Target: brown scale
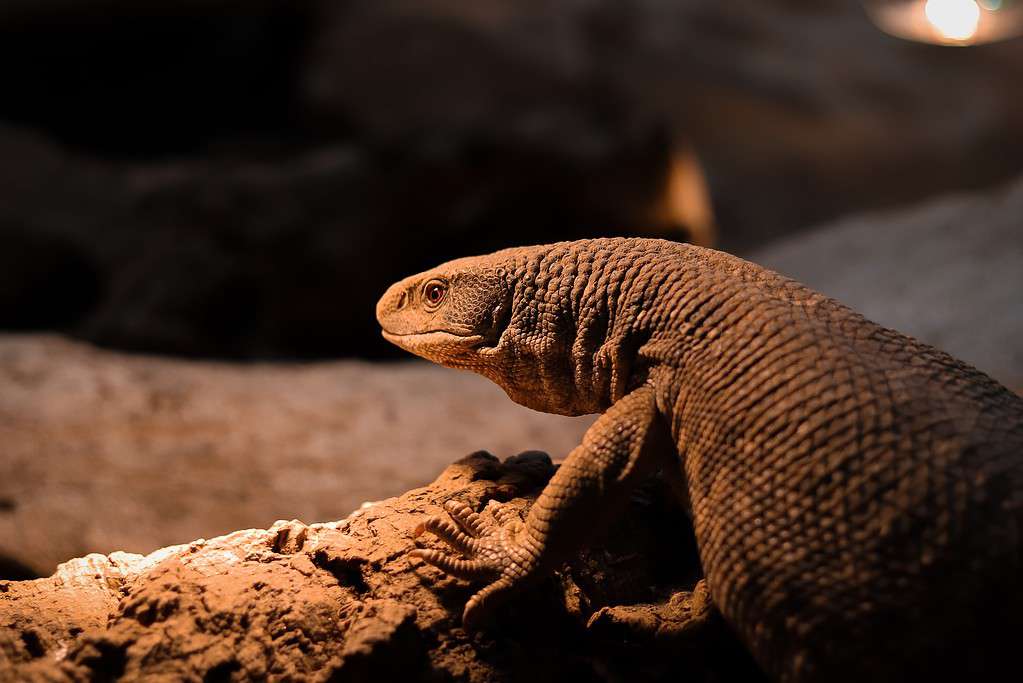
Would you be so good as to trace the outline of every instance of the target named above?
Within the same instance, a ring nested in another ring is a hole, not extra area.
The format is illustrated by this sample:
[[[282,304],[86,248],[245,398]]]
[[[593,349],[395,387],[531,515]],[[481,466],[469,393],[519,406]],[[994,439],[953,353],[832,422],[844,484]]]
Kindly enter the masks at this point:
[[[673,472],[692,517],[702,565],[714,603],[769,675],[783,681],[888,680],[992,676],[1011,664],[1023,623],[1023,400],[981,372],[937,350],[870,322],[841,304],[773,272],[721,252],[657,240],[602,239],[514,249],[450,262],[391,286],[376,310],[386,338],[411,352],[447,366],[473,370],[501,385],[512,400],[538,410],[562,414],[602,413],[535,503],[525,520],[499,515],[496,525],[456,502],[447,507],[450,519],[430,518],[422,526],[444,540],[454,552],[420,549],[414,554],[448,573],[487,584],[465,605],[464,623],[478,627],[502,601],[572,558],[603,521],[616,514],[636,484],[658,469]]]

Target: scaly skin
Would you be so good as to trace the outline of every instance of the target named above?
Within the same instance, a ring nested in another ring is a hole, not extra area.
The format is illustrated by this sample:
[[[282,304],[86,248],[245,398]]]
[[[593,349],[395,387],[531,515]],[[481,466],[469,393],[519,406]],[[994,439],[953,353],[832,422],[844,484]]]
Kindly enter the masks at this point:
[[[868,321],[844,306],[784,277],[723,253],[657,240],[604,239],[512,249],[448,263],[393,285],[378,303],[377,314],[387,340],[442,365],[476,371],[502,386],[512,400],[536,410],[569,415],[602,413],[535,502],[524,523],[502,517],[495,526],[456,502],[447,506],[453,522],[434,517],[423,524],[467,559],[432,549],[413,553],[456,576],[490,582],[465,605],[464,623],[477,626],[501,600],[556,568],[580,549],[601,519],[617,513],[635,483],[656,470],[679,472],[711,595],[718,608],[769,675],[784,681],[911,680],[925,676],[986,675],[1009,661],[1023,621],[1023,400],[982,373],[924,344]]]

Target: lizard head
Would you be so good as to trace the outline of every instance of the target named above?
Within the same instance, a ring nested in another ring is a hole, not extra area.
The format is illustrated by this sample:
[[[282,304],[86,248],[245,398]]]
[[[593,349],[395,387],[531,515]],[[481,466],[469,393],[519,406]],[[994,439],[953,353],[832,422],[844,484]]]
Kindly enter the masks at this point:
[[[487,256],[459,259],[402,280],[391,286],[377,303],[376,313],[384,338],[405,350],[445,366],[472,370],[491,377],[486,370],[495,365],[493,356],[510,319],[513,296],[513,284],[508,275],[510,265],[500,253]]]
[[[537,264],[552,250],[549,245],[508,249],[487,255],[455,260],[402,280],[389,288],[377,303],[377,317],[387,340],[408,351],[444,366],[469,370],[485,376],[503,388],[513,401],[539,411],[574,415],[599,411],[592,397],[576,390],[572,385],[567,357],[568,349],[555,334],[543,327],[558,324],[562,316],[559,304],[538,309],[535,295]]]
[[[614,352],[622,342],[608,343],[609,305],[604,292],[606,279],[620,276],[622,269],[604,258],[581,257],[573,242],[507,249],[487,255],[454,260],[391,285],[379,301],[376,312],[385,338],[403,349],[444,366],[474,371],[497,383],[513,401],[538,411],[570,415],[602,412],[624,392],[629,377]],[[583,244],[600,257],[613,253],[614,241],[598,241]],[[586,330],[578,330],[577,310],[591,308]]]

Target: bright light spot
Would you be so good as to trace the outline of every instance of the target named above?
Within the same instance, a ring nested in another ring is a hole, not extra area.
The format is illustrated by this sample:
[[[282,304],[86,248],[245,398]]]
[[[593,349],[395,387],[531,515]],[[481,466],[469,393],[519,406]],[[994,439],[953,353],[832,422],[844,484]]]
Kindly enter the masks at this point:
[[[925,7],[925,14],[929,22],[946,38],[952,40],[968,40],[976,34],[980,18],[981,9],[975,0],[927,0]]]

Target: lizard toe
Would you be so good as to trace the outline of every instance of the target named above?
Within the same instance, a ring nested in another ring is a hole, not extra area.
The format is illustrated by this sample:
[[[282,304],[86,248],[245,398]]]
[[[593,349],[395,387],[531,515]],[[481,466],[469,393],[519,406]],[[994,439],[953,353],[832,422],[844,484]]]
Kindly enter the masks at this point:
[[[428,564],[437,568],[455,577],[467,580],[476,580],[494,577],[494,572],[483,562],[479,560],[468,560],[456,557],[446,552],[432,549],[422,549],[418,548],[410,551],[409,556],[421,559]]]
[[[444,509],[455,523],[466,533],[475,538],[488,535],[493,532],[493,524],[477,513],[469,505],[453,500],[449,500],[444,503]]]
[[[470,555],[478,551],[478,543],[475,538],[470,536],[449,521],[440,517],[431,517],[417,526],[414,534],[417,538],[427,531],[439,537],[454,549],[463,554]]]
[[[472,596],[466,604],[463,613],[462,622],[465,629],[472,631],[478,630],[487,623],[497,606],[504,602],[515,593],[516,583],[507,577],[502,577],[487,586]]]
[[[491,582],[469,599],[463,614],[463,625],[471,629],[483,624],[493,609],[520,586],[528,582],[537,570],[537,548],[523,536],[524,527],[520,517],[508,508],[490,505],[488,509],[496,519],[496,523],[472,510],[468,505],[454,501],[449,501],[443,505],[451,520],[437,516],[428,518],[417,527],[415,533],[417,537],[428,531],[442,540],[450,549],[415,548],[408,554],[457,578],[469,580],[486,580]]]

